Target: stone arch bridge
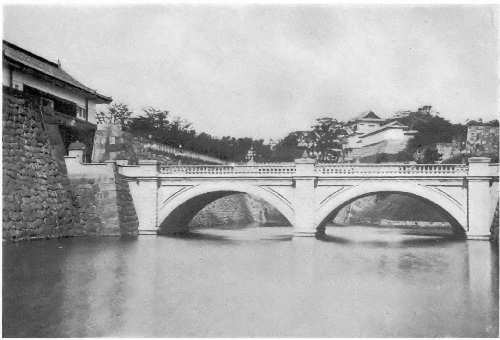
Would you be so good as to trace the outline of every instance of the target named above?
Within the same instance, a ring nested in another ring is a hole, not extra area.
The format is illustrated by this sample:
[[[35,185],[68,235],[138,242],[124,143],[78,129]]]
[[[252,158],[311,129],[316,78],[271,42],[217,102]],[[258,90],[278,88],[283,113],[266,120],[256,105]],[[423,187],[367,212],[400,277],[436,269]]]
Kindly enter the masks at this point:
[[[292,163],[251,164],[239,165],[184,165],[160,167],[157,161],[142,160],[136,165],[118,164],[118,171],[127,179],[139,221],[139,233],[145,234],[170,233],[185,231],[189,222],[201,209],[214,200],[235,193],[245,193],[261,198],[276,208],[292,224],[295,236],[312,236],[323,231],[325,225],[342,206],[360,197],[380,192],[402,193],[418,197],[441,209],[449,218],[453,225],[459,228],[471,239],[490,239],[490,229],[498,202],[498,164],[490,164],[488,158],[477,157],[469,159],[469,165],[433,164],[317,164],[311,159],[299,159]]]

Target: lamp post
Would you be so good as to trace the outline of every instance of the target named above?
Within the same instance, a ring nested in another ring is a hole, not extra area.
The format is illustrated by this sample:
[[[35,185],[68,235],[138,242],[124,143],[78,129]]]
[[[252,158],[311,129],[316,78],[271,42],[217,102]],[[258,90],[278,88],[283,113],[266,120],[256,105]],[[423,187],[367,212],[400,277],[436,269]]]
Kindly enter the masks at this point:
[[[178,145],[179,153],[182,155],[183,153],[182,145],[180,144]],[[181,165],[182,161],[181,157],[183,156],[180,156],[179,155],[178,165]]]
[[[247,162],[247,164],[253,164],[255,163],[255,159],[254,159],[256,154],[253,148],[253,144],[250,149],[249,149],[245,158]]]

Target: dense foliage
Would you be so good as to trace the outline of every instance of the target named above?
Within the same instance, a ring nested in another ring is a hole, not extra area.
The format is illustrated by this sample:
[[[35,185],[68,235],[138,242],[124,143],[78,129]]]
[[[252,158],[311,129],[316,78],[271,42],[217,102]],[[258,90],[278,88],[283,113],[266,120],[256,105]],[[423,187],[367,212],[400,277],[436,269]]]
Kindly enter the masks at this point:
[[[244,161],[248,151],[252,145],[257,154],[256,161],[263,161],[269,158],[271,151],[270,146],[265,144],[263,140],[254,140],[250,138],[237,138],[226,136],[219,138],[210,135],[206,133],[198,133],[192,128],[191,124],[177,117],[172,117],[169,111],[149,107],[143,110],[142,115],[135,117],[129,118],[124,126],[126,130],[138,136],[145,137],[160,143],[204,154],[225,160],[238,162]]]
[[[263,139],[239,138],[227,136],[219,138],[203,132],[199,133],[193,129],[191,124],[178,117],[173,117],[169,111],[161,110],[151,107],[143,109],[141,115],[132,118],[132,112],[124,103],[114,103],[108,107],[108,112],[98,114],[98,121],[102,123],[109,123],[120,124],[127,130],[135,135],[145,137],[161,143],[197,152],[229,161],[240,162],[247,160],[248,152],[252,147],[255,152],[255,162],[290,162],[304,155],[316,158],[321,162],[335,162],[342,161],[342,146],[346,141],[348,133],[347,124],[328,117],[318,118],[313,125],[310,130],[290,133],[274,145],[266,144]],[[400,162],[415,161],[419,163],[433,163],[442,159],[435,146],[436,143],[448,143],[453,141],[465,145],[468,124],[483,124],[482,120],[478,122],[471,121],[466,124],[454,124],[436,114],[426,111],[419,110],[396,120],[417,132],[407,145],[406,149],[396,154],[378,154],[361,159],[362,162]],[[484,124],[498,127],[498,119]]]

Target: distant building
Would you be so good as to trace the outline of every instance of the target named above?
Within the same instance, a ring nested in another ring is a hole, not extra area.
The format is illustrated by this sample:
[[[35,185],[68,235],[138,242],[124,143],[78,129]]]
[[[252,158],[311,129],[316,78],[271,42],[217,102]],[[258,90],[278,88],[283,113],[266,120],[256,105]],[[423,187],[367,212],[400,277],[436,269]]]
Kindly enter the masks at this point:
[[[361,114],[357,117],[351,120],[353,129],[354,129],[356,134],[360,135],[371,131],[377,129],[384,124],[385,120],[381,118],[372,111],[368,111],[370,112],[365,112]]]
[[[408,126],[406,126],[396,121],[387,123],[372,112],[368,112],[369,117],[364,116],[355,121],[358,126],[355,133],[348,137],[347,142],[344,146],[344,156],[346,161],[355,161],[361,158],[374,155],[378,153],[383,153],[394,154],[404,150],[408,141],[415,135],[417,131],[409,130]],[[358,131],[367,131],[361,134]],[[367,121],[368,118],[372,121]]]
[[[46,125],[58,127],[65,149],[74,141],[79,140],[86,145],[87,159],[90,158],[93,137],[96,130],[96,104],[110,103],[112,98],[101,94],[79,82],[65,71],[58,62],[50,61],[25,49],[4,40],[3,45],[3,85],[4,91],[15,92],[19,94],[33,106],[43,112],[43,118]],[[48,129],[54,131],[58,129]]]
[[[499,126],[479,125],[472,125],[468,126],[467,135],[466,152],[475,156],[479,156],[498,155],[499,149]]]

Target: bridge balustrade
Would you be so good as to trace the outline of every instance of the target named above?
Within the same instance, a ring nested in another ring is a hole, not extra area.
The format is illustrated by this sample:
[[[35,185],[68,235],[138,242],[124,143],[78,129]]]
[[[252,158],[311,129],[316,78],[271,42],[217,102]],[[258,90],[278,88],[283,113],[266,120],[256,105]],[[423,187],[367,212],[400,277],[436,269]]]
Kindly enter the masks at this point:
[[[314,165],[311,175],[314,176],[340,177],[345,176],[466,176],[468,173],[468,166],[464,164],[362,164],[340,163],[334,163],[332,164],[318,164]],[[227,165],[174,165],[161,167],[161,174],[169,176],[268,176],[291,176],[296,175],[296,165],[293,163],[259,163],[261,164]]]
[[[317,175],[322,176],[363,176],[367,175],[374,176],[449,176],[466,176],[468,172],[468,166],[464,164],[366,164],[334,163],[336,164],[317,164],[315,167]]]
[[[181,165],[165,166],[161,168],[161,174],[166,175],[180,176],[199,175],[211,176],[224,175],[246,176],[251,175],[257,175],[268,176],[273,175],[286,176],[295,174],[295,165],[292,163],[264,164],[246,165]]]

